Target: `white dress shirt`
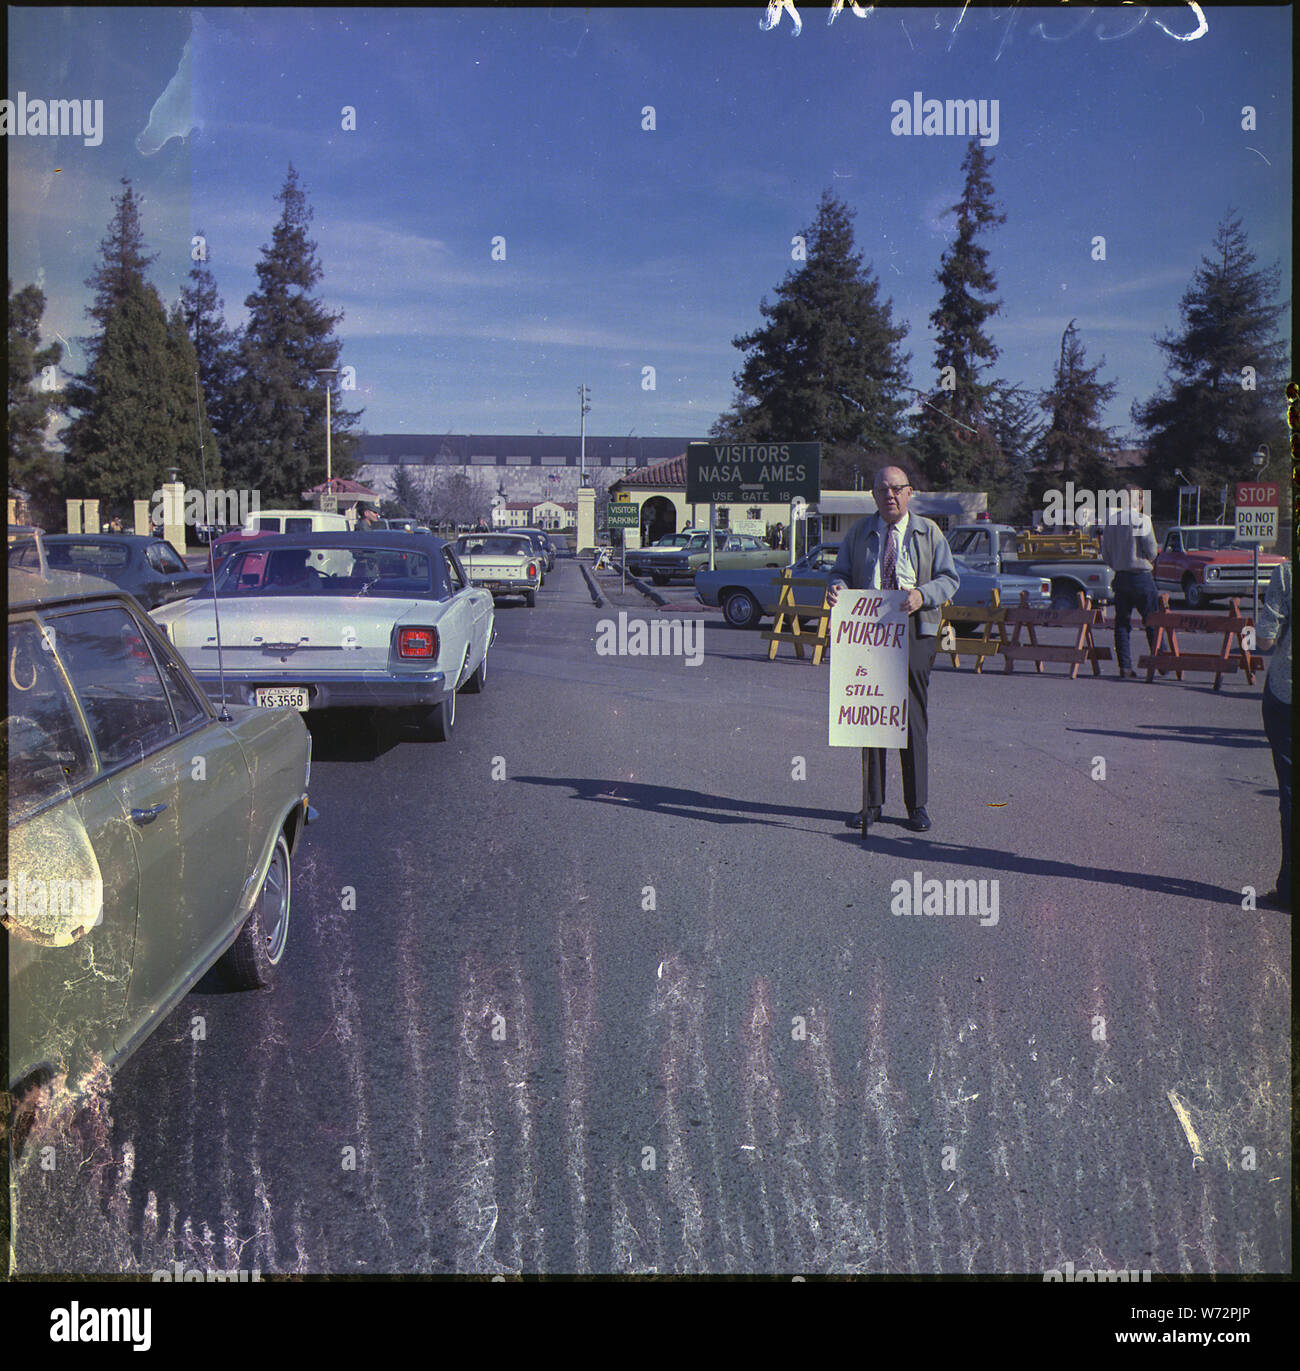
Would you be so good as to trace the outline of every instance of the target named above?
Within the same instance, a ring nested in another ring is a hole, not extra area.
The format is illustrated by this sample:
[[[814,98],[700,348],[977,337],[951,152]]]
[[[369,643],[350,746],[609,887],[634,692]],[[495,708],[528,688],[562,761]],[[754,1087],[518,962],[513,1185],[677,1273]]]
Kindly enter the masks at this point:
[[[900,590],[910,590],[916,588],[916,572],[909,553],[904,548],[910,517],[905,513],[897,525],[892,526],[896,534],[881,516],[880,549],[872,575],[872,589],[881,589],[884,557],[889,536],[897,536],[897,548],[896,579]]]

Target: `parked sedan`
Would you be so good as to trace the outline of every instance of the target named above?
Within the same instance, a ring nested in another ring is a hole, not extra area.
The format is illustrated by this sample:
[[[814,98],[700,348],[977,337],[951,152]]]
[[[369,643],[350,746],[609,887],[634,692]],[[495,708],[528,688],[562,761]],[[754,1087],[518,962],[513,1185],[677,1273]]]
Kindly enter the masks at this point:
[[[367,532],[278,535],[243,545],[229,555],[217,576],[215,601],[210,588],[185,604],[162,608],[154,615],[209,694],[232,700],[265,707],[290,706],[300,711],[349,707],[411,710],[433,738],[448,739],[454,725],[457,690],[481,691],[487,678],[487,654],[495,626],[492,593],[471,583],[455,551],[440,538],[375,529]],[[216,620],[218,616],[224,669],[218,673]]]
[[[83,573],[108,580],[134,596],[146,610],[195,594],[205,582],[204,573],[190,570],[176,549],[163,539],[129,534],[42,534],[48,569]],[[35,538],[16,541],[9,548],[8,567],[39,570],[40,560]]]
[[[703,604],[721,607],[728,622],[737,627],[755,627],[763,618],[770,617],[769,607],[775,605],[779,592],[781,570],[764,569],[701,571],[695,577],[696,590]],[[953,605],[978,606],[990,604],[993,588],[998,589],[1001,604],[1018,604],[1021,591],[1027,592],[1029,606],[1037,608],[1051,607],[1051,582],[1041,577],[978,571],[959,557],[953,558],[961,582],[952,600]],[[817,579],[823,586],[828,582],[838,554],[838,545],[822,544],[794,564],[795,578]],[[807,586],[796,599],[806,604],[818,599],[816,589]]]
[[[746,569],[779,568],[788,562],[788,554],[772,548],[764,540],[753,535],[729,533],[725,530],[714,532],[713,562],[716,569]],[[667,549],[660,555],[654,555],[647,569],[655,585],[664,585],[673,580],[690,580],[699,570],[707,570],[710,558],[708,536],[708,532],[691,535],[681,548]]]
[[[531,539],[521,533],[471,533],[462,535],[456,540],[455,549],[467,573],[473,582],[488,589],[495,600],[502,596],[522,596],[529,609],[535,607],[537,590],[541,582],[542,561]]]
[[[7,1085],[15,1102],[14,1139],[18,1147],[40,1104],[58,1111],[87,1088],[101,1067],[112,1067],[132,1053],[203,974],[217,962],[226,980],[241,988],[269,984],[286,949],[290,915],[291,859],[306,821],[311,745],[302,721],[293,711],[233,707],[220,721],[192,674],[133,599],[111,583],[85,575],[14,569],[9,575],[8,690],[9,850],[3,919],[8,934],[9,1058]]]

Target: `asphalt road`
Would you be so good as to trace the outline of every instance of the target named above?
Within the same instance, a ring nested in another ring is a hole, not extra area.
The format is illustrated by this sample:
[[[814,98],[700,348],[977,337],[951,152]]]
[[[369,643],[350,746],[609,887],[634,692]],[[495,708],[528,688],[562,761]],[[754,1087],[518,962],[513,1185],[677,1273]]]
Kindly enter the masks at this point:
[[[576,564],[562,560],[532,609],[502,604],[486,693],[460,698],[454,739],[440,745],[354,720],[313,721],[312,801],[321,813],[296,858],[290,947],[274,990],[236,996],[201,984],[57,1141],[53,1171],[27,1159],[17,1181],[16,1270],[103,1271],[238,1267],[266,1272],[1039,1272],[1060,1268],[1222,1273],[1289,1269],[1290,921],[1286,914],[1241,909],[1243,887],[1269,888],[1278,862],[1277,799],[1256,684],[1120,680],[936,668],[931,684],[931,833],[907,831],[893,762],[886,815],[866,846],[841,824],[860,796],[858,752],[826,747],[826,674],[702,613],[704,658],[598,656],[600,619],[660,614],[633,591],[597,609]],[[894,915],[892,882],[922,879],[996,881],[998,919]]]

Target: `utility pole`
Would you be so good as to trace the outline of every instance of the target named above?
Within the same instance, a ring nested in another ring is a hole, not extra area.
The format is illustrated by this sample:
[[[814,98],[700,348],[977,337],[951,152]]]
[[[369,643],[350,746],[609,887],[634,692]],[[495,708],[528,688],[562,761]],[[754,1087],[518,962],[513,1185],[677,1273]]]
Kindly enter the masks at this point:
[[[583,383],[578,389],[580,401],[580,486],[585,486],[587,482],[585,467],[585,417],[590,411],[590,388]]]
[[[324,368],[316,370],[316,374],[326,378],[325,389],[327,405],[326,422],[326,453],[327,471],[326,475],[327,491],[332,478],[331,427],[331,388],[333,379],[338,373],[338,368]]]

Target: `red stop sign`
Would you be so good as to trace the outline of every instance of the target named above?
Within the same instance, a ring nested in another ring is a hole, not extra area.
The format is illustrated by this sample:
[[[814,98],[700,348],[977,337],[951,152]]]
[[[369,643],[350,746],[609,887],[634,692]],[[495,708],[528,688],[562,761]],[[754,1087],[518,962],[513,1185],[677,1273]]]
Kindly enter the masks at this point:
[[[1275,506],[1279,501],[1279,487],[1277,483],[1238,483],[1236,489],[1236,505],[1249,507],[1254,506]]]

